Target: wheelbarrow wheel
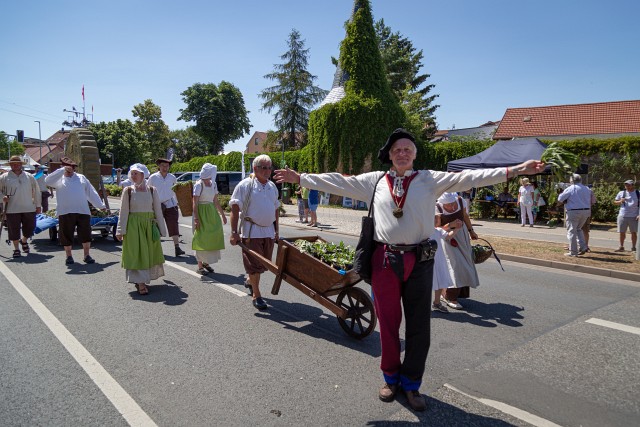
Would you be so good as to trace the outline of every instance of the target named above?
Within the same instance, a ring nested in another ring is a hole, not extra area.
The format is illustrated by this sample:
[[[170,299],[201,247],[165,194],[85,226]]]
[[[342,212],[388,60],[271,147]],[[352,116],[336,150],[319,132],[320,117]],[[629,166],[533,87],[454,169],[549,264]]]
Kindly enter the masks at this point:
[[[369,335],[375,328],[377,323],[377,319],[372,301],[368,294],[362,289],[354,287],[350,287],[345,289],[339,294],[336,302],[338,306],[347,310],[347,315],[345,319],[338,317],[338,321],[343,330],[349,335],[357,339],[362,339]]]

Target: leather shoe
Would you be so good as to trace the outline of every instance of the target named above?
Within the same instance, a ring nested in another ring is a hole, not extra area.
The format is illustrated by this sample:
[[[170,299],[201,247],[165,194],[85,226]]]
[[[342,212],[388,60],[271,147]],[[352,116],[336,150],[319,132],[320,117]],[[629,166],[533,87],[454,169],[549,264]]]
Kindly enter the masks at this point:
[[[268,307],[264,300],[260,297],[253,299],[253,306],[259,310],[266,310]]]
[[[66,265],[70,265],[74,264],[74,260],[72,256],[68,256],[66,259],[65,263]]]
[[[175,248],[175,256],[178,257],[185,254],[185,250],[184,252],[180,247],[176,245]]]
[[[385,383],[379,390],[379,398],[381,401],[388,402],[392,402],[395,398],[398,389],[398,385],[396,384],[391,384]]]
[[[424,411],[426,408],[426,401],[423,395],[421,395],[416,389],[411,391],[405,391],[406,397],[410,407],[415,411]]]
[[[87,264],[91,264],[95,263],[95,260],[89,255],[88,255],[84,257],[84,262]]]

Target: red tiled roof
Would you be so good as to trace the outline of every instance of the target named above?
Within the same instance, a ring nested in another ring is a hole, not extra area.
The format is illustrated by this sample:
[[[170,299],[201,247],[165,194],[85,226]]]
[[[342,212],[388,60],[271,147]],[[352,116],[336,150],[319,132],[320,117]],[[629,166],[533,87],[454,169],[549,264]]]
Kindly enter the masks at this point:
[[[640,100],[610,102],[523,108],[507,108],[493,139],[508,139],[516,137],[531,137],[569,135],[614,134],[621,133],[640,133]]]

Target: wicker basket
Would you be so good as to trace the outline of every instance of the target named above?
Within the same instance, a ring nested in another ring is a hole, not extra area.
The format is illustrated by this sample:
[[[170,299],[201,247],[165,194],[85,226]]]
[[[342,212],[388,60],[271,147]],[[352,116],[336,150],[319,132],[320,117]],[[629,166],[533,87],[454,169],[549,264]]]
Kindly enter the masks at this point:
[[[193,181],[188,181],[188,184],[174,186],[173,189],[177,197],[178,203],[182,216],[185,217],[192,216],[193,212],[192,201],[193,185]]]
[[[477,239],[482,240],[487,243],[487,245],[477,244],[472,245],[473,260],[475,264],[479,264],[484,262],[488,259],[496,252],[489,242],[483,239]]]

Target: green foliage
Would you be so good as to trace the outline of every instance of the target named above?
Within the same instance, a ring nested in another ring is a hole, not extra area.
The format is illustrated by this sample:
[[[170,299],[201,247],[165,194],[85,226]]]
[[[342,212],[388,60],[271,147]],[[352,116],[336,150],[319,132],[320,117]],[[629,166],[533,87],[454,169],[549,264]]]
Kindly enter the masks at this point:
[[[147,99],[142,103],[134,106],[132,113],[135,118],[135,125],[144,136],[144,145],[142,149],[144,156],[141,160],[142,163],[152,162],[159,157],[164,157],[171,143],[169,132],[169,128],[162,119],[161,107],[153,103],[151,99]]]
[[[596,221],[609,222],[615,221],[619,211],[619,207],[613,203],[617,194],[622,189],[616,185],[612,183],[599,182],[593,185],[592,189],[596,197],[596,203],[592,208],[592,219]]]
[[[104,186],[105,188],[108,192],[110,196],[119,197],[121,196],[122,192],[122,188],[119,186],[115,184],[105,184]]]
[[[288,43],[289,50],[279,58],[286,62],[282,64],[275,64],[273,72],[264,76],[267,79],[278,82],[277,84],[262,91],[259,96],[264,100],[262,109],[270,113],[275,109],[274,122],[278,130],[278,134],[287,140],[287,146],[291,148],[299,148],[305,144],[310,109],[325,97],[327,92],[313,84],[317,77],[307,71],[309,49],[304,49],[304,43],[299,32],[293,29],[289,36]],[[301,138],[296,137],[297,133],[301,134]]]
[[[174,149],[174,159],[178,161],[185,161],[194,157],[205,156],[208,152],[207,144],[206,140],[196,133],[193,126],[188,126],[186,129],[172,130],[169,135]]]
[[[8,155],[20,155],[24,154],[24,146],[20,143],[14,138],[9,137],[4,131],[0,131],[0,150],[6,150],[7,158],[11,157]],[[4,157],[2,154],[0,157]]]
[[[425,143],[418,147],[418,153],[415,164],[419,168],[446,171],[448,162],[477,154],[492,146],[496,142],[492,140],[474,140],[468,139],[463,142],[451,141],[432,143]]]
[[[341,241],[337,244],[330,242],[317,241],[313,242],[301,239],[294,241],[294,246],[299,250],[308,254],[337,269],[350,270],[353,266],[355,251],[351,246],[346,245]]]
[[[112,159],[108,157],[109,152],[115,154],[115,162],[114,167],[128,168],[132,164],[141,161],[144,157],[145,135],[131,121],[119,119],[113,122],[102,122],[90,125],[89,129],[93,134],[96,140],[102,163],[111,163]]]
[[[561,147],[555,142],[549,144],[541,156],[540,160],[551,167],[554,174],[559,181],[563,181],[564,178],[574,172],[580,165],[580,160],[579,156]]]
[[[225,212],[230,212],[231,210],[229,204],[231,196],[232,195],[226,195],[218,194],[218,199],[222,208]]]
[[[310,170],[315,171],[335,171],[354,174],[383,167],[377,159],[377,152],[392,131],[406,123],[404,112],[390,89],[378,47],[378,40],[374,30],[369,1],[365,0],[357,0],[355,6],[356,10],[346,29],[347,34],[341,45],[340,61],[343,71],[350,77],[345,84],[345,98],[334,104],[328,104],[311,113],[309,123],[309,139],[314,158]]]
[[[219,153],[223,151],[224,145],[241,137],[250,131],[250,122],[248,118],[248,112],[245,107],[242,94],[239,89],[229,82],[223,81],[217,86],[212,83],[205,84],[197,83],[190,87],[181,94],[187,107],[180,110],[181,114],[178,120],[195,121],[194,131],[207,142],[209,153]]]
[[[398,99],[407,116],[407,123],[405,127],[416,135],[420,135],[425,140],[429,140],[436,130],[434,116],[435,110],[440,106],[432,104],[439,95],[428,95],[435,85],[431,84],[424,85],[430,74],[419,74],[422,67],[423,51],[417,51],[412,42],[398,32],[393,33],[390,27],[386,26],[382,19],[375,23],[375,29],[379,44],[382,60],[385,66],[387,79],[392,90]]]
[[[601,153],[607,153],[632,154],[640,151],[640,136],[626,136],[622,137],[605,139],[591,138],[580,138],[568,140],[561,140],[557,141],[559,146],[577,155],[584,157],[590,156]],[[543,140],[544,143],[550,143],[555,141]]]

